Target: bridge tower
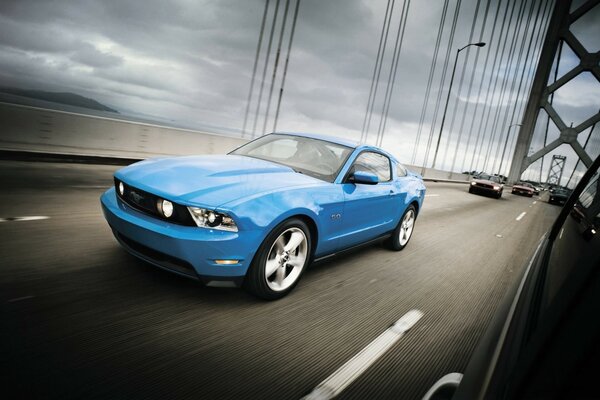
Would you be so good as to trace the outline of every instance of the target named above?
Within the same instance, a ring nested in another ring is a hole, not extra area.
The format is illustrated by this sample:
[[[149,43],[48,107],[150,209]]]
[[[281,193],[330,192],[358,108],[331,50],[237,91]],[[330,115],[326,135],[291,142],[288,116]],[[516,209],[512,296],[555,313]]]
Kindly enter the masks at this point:
[[[547,184],[552,185],[561,185],[561,181],[563,173],[566,160],[566,156],[557,155],[553,155],[551,165],[548,173]]]
[[[589,71],[600,84],[600,52],[592,53],[588,52],[570,29],[574,23],[600,3],[600,0],[588,0],[570,13],[571,0],[557,0],[555,4],[542,49],[532,87],[519,133],[509,174],[508,181],[513,183],[519,180],[522,174],[530,165],[562,144],[567,143],[571,146],[586,167],[591,165],[592,159],[578,141],[578,135],[600,120],[600,110],[594,115],[574,127],[566,124],[551,103],[550,98],[553,93],[585,71]],[[535,128],[541,110],[543,108],[560,133],[560,137],[528,156]],[[554,82],[550,83],[549,79],[554,60],[561,42],[566,43],[578,57],[581,62]]]

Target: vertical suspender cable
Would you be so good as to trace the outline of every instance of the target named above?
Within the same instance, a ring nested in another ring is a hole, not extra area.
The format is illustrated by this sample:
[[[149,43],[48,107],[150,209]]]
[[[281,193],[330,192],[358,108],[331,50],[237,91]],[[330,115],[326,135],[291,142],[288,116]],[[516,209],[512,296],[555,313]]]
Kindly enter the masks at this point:
[[[279,93],[274,121],[273,128],[273,132],[276,132],[278,119],[279,115],[281,102],[285,84],[290,55],[292,45],[294,36],[299,6],[301,0],[297,0],[293,18],[292,26],[289,40],[288,45],[286,59],[280,88]]]
[[[532,60],[527,67],[528,69],[525,87],[527,92],[530,90],[535,73],[535,69],[537,65],[541,52],[541,48],[543,43],[544,33],[546,32],[550,18],[550,15],[553,9],[553,1],[549,1],[545,3],[540,22],[540,27],[531,34],[533,35],[537,34],[533,48],[533,53]],[[518,119],[516,120],[522,121],[526,107],[526,101],[522,101]],[[509,156],[507,165],[511,164],[514,152],[509,152]],[[514,149],[514,142],[518,135],[515,135],[511,140],[510,149]]]
[[[502,83],[500,93],[500,98],[497,105],[492,125],[490,130],[492,134],[486,155],[486,166],[489,161],[492,172],[495,168],[496,159],[491,157],[495,142],[497,137],[498,124],[503,108],[505,116],[508,110],[510,104],[504,105],[504,100],[507,92],[510,76],[516,74],[516,70],[522,54],[522,50],[520,53],[516,63],[513,61],[515,56],[517,40],[523,24],[527,0],[524,0],[521,5],[517,18],[517,22],[515,28],[509,51],[508,58],[506,62],[507,67],[502,79]],[[497,145],[496,158],[498,155],[498,151],[501,147],[501,145]],[[511,90],[513,89],[515,80],[513,78]]]
[[[449,1],[445,0],[440,20],[436,42],[434,48],[434,52],[430,68],[426,91],[422,108],[416,137],[410,164],[415,164],[425,117],[427,111],[433,78],[434,76],[437,63],[437,59],[440,47],[441,39],[445,24],[445,20],[448,8]],[[426,168],[424,164],[422,168]]]
[[[286,0],[281,28],[280,27],[280,32],[277,49],[275,59],[272,76],[267,103],[262,132],[264,134],[266,134],[266,128],[269,116],[270,109],[272,96],[275,83],[276,76],[278,68],[279,60],[281,52],[281,48],[287,20],[287,16],[289,8],[289,4],[290,0]]]
[[[498,96],[496,90],[501,76],[501,72],[503,61],[507,58],[510,60],[512,44],[507,56],[506,47],[509,41],[510,28],[517,2],[515,1],[512,6],[507,28],[503,43],[497,68],[498,68],[495,72],[494,84],[493,84],[491,104],[486,107],[486,113],[485,124],[483,130],[485,133],[489,133],[489,138],[482,162],[482,169],[486,171],[490,147],[494,139],[492,129],[488,130],[490,120],[493,110],[499,108],[499,101],[503,92],[501,91]],[[481,152],[483,152],[484,145],[482,144]]]
[[[247,122],[251,101],[254,85],[256,73],[262,42],[265,24],[267,14],[270,0],[265,0],[265,5],[263,14],[261,24],[258,42],[254,61],[252,75],[248,97],[246,107],[243,124],[242,131],[242,137],[245,135]]]
[[[464,79],[470,57],[471,47],[466,48],[465,60],[463,64],[463,67],[459,81],[456,99],[452,114],[451,123],[450,122],[447,138],[447,143],[442,158],[442,163],[444,163],[447,157],[448,149],[451,143],[451,139],[456,116],[460,105],[459,99],[462,92],[463,84]],[[473,38],[476,24],[478,17],[481,0],[477,0],[469,36],[468,43],[473,43]],[[459,131],[458,137],[455,148],[458,148],[462,135],[462,131]],[[450,171],[452,172],[454,165],[454,159]],[[487,18],[487,12],[484,18],[483,25],[485,25],[485,18]],[[476,51],[476,55],[477,57],[480,51]],[[466,113],[466,104],[463,112]],[[488,0],[488,7],[490,2]],[[473,69],[474,71],[475,65]],[[464,113],[463,118],[464,120]]]
[[[540,20],[542,2],[537,3],[538,6],[535,12],[535,18],[531,29],[529,29],[529,23],[532,17],[532,13],[536,2],[534,1],[531,5],[529,18],[525,33],[525,37],[530,36],[526,47],[527,49],[520,74],[519,83],[516,93],[516,98],[512,106],[512,112],[509,121],[509,126],[515,123],[515,118],[517,107],[520,102],[523,95],[522,92],[525,88],[523,84],[525,73],[529,68],[530,64],[530,54],[532,50],[533,39],[538,28],[538,22],[542,22]],[[510,150],[507,155],[507,161],[505,165],[509,165],[508,160],[510,157]],[[501,163],[503,163],[504,158],[502,155],[501,159]],[[527,41],[524,39],[523,44]],[[507,135],[511,135],[509,131]]]
[[[391,99],[395,82],[399,58],[401,52],[409,6],[410,6],[410,0],[405,0],[402,8],[399,25],[394,47],[394,51],[392,57],[392,64],[390,68],[390,73],[388,77],[388,81],[384,98],[383,111],[381,116],[376,139],[376,145],[381,147],[384,134],[387,122]]]
[[[370,111],[368,114],[365,130],[364,139],[365,143],[368,137],[368,136],[372,115],[377,93],[380,76],[387,43],[388,36],[392,18],[393,10],[395,4],[395,0],[392,0],[386,28],[385,33],[381,54],[381,56],[374,85],[373,94],[371,100],[371,104]]]
[[[459,12],[460,12],[461,0],[457,0],[455,11],[453,18],[450,35],[448,42],[444,64],[442,68],[442,75],[440,84],[440,88],[444,88],[444,85],[450,57],[453,49],[452,48]],[[436,102],[435,109],[430,128],[430,133],[423,165],[426,166],[429,153],[435,131],[435,124],[441,103],[441,101],[443,90],[439,90]],[[440,138],[438,136],[438,143]]]
[[[373,95],[373,91],[375,83],[375,80],[380,61],[381,54],[384,35],[385,35],[386,26],[388,18],[388,14],[390,13],[390,6],[392,0],[388,0],[385,14],[379,41],[378,49],[376,58],[376,62],[374,68],[369,93],[368,100],[362,127],[361,132],[360,142],[366,142],[365,132],[367,120],[369,113],[371,102]]]
[[[268,64],[268,60],[269,60],[273,37],[278,15],[278,12],[280,0],[277,0],[273,16],[273,20],[271,28],[265,60],[264,66],[262,74],[261,83],[256,109],[252,132],[252,137],[255,137],[257,121],[259,117],[263,91]]]
[[[499,0],[497,4],[494,20],[490,36],[488,49],[484,63],[484,66],[479,83],[477,98],[475,102],[475,107],[473,113],[473,117],[471,120],[468,137],[469,138],[466,149],[463,155],[463,158],[460,169],[464,170],[466,164],[466,160],[473,131],[475,121],[477,117],[480,102],[483,89],[483,85],[486,75],[489,63],[488,63],[492,49],[492,43],[496,29],[501,7],[502,0]],[[482,133],[478,130],[476,141],[473,150],[473,158]],[[469,170],[470,172],[472,169],[472,161]]]
[[[485,113],[488,107],[490,93],[494,93],[491,87],[495,72],[499,53],[498,49],[502,41],[507,18],[509,13],[510,0],[508,0],[505,8],[501,27],[496,46],[496,51],[493,58],[491,71],[487,86],[487,90],[484,102],[483,110],[479,119],[479,125],[477,130],[478,131],[482,139],[477,141],[479,146],[475,147],[472,155],[471,166],[468,170],[473,170],[476,165],[479,164],[481,148],[485,140],[485,131],[482,131]],[[475,162],[475,155],[479,156],[477,162]]]

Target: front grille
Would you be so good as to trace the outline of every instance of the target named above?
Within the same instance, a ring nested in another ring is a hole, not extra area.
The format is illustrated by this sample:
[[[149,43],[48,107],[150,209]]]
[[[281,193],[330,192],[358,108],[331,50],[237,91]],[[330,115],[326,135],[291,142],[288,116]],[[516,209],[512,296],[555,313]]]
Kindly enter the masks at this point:
[[[478,183],[476,183],[476,186],[487,189],[493,189],[493,186],[488,184]]]
[[[115,187],[118,198],[131,207],[139,211],[163,220],[181,225],[190,226],[197,226],[186,207],[175,203],[173,203],[173,215],[168,218],[164,217],[157,209],[157,202],[163,200],[155,195],[127,184],[115,178]],[[121,196],[119,189],[119,183],[123,183],[124,187],[124,192]]]
[[[167,269],[175,271],[190,277],[198,278],[195,270],[191,264],[185,261],[153,249],[139,243],[125,236],[118,232],[114,232],[121,243],[132,251],[139,254],[145,258]]]

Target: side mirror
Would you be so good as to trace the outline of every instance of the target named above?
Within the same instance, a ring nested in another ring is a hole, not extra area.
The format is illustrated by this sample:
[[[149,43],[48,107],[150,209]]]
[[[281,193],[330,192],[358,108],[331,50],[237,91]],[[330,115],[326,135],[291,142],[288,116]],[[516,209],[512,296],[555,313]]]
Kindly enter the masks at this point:
[[[350,177],[349,181],[354,183],[361,184],[376,185],[379,181],[377,175],[364,171],[355,171]]]

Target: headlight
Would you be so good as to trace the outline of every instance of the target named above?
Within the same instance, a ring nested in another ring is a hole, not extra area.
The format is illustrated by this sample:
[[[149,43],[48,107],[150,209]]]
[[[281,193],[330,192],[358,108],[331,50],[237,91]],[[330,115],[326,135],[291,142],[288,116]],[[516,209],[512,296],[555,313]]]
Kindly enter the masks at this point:
[[[496,185],[493,186],[494,190],[499,190],[500,188],[500,186]]]
[[[471,184],[471,185],[475,186],[473,185],[476,185],[476,182],[472,181]]]
[[[173,214],[174,208],[173,203],[167,200],[163,200],[159,199],[158,201],[157,199],[157,208],[160,213],[165,217],[168,218],[172,216]]]
[[[119,192],[120,195],[123,196],[125,191],[125,190],[123,182],[119,182],[118,188]]]
[[[194,220],[199,227],[211,228],[221,230],[237,232],[238,229],[233,219],[228,215],[211,210],[195,207],[187,207],[191,215]]]

